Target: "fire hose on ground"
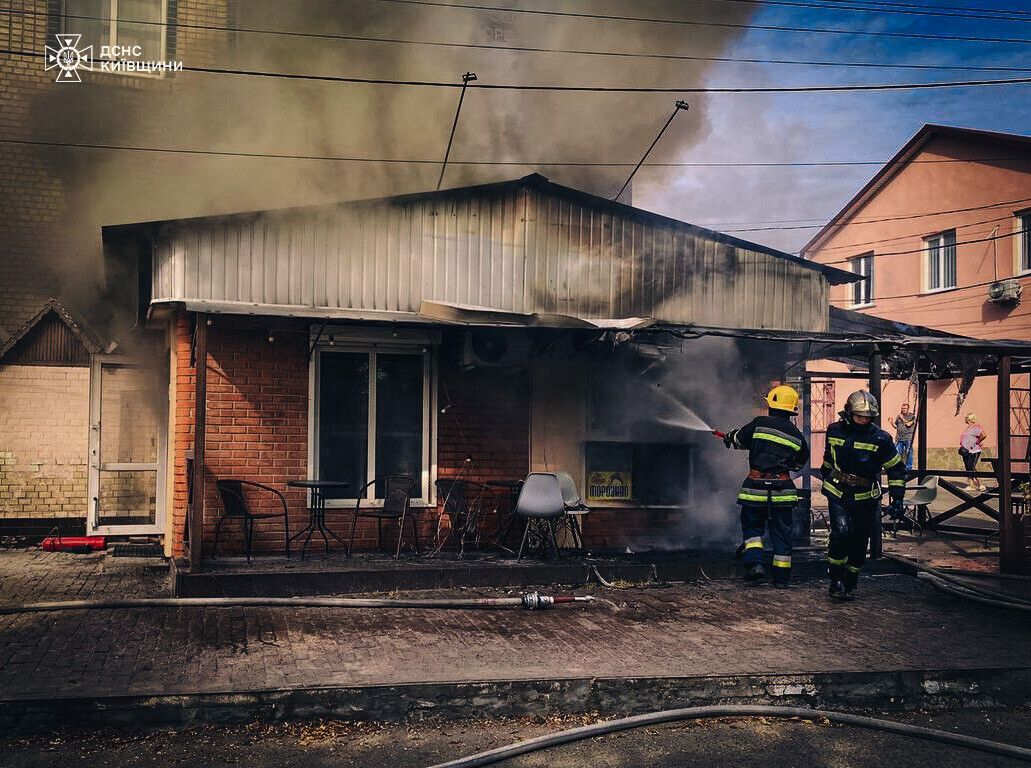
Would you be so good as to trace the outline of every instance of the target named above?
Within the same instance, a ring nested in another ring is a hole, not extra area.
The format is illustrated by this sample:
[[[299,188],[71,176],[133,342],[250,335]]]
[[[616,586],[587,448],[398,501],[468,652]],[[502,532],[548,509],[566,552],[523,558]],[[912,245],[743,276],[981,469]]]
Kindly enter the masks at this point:
[[[1031,763],[1031,749],[949,732],[886,720],[833,711],[805,708],[762,705],[715,705],[666,710],[613,720],[567,730],[508,745],[437,765],[431,768],[474,768],[493,764],[518,756],[590,738],[643,727],[694,719],[724,717],[761,716],[780,718],[824,719],[834,723],[929,740],[1004,756]]]
[[[593,602],[593,596],[558,595],[552,596],[532,592],[513,597],[477,598],[411,599],[319,597],[233,597],[211,598],[151,598],[39,602],[19,605],[0,605],[0,615],[76,610],[119,609],[169,607],[301,607],[350,608],[471,609],[506,608],[523,608],[529,610],[543,610],[557,605]]]
[[[954,575],[899,555],[885,555],[886,559],[890,559],[916,570],[918,578],[927,582],[941,591],[992,606],[1027,611],[1031,611],[1031,601],[991,589],[971,584]]]

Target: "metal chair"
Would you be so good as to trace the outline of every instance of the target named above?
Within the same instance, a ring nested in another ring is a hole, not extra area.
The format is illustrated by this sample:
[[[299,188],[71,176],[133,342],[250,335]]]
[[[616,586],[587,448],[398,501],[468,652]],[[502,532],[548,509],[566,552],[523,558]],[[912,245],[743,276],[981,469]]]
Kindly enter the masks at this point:
[[[384,520],[397,520],[399,528],[397,544],[394,557],[399,557],[403,536],[405,518],[411,520],[415,552],[419,555],[419,548],[416,515],[411,509],[411,492],[416,486],[416,481],[410,476],[393,475],[381,477],[369,482],[358,492],[349,539],[346,550],[346,557],[350,559],[358,518],[373,518],[377,520],[377,538],[378,548],[382,550],[382,524]],[[383,489],[383,502],[381,506],[362,508],[362,501],[369,501],[363,498],[371,486]]]
[[[567,514],[559,478],[553,473],[529,473],[521,489],[516,503],[515,514],[526,519],[526,523],[517,558],[521,559],[532,529],[539,540],[550,547],[555,559],[559,559],[558,547],[555,537],[555,524]]]
[[[435,481],[437,497],[443,500],[443,512],[451,518],[451,534],[457,533],[459,538],[459,557],[463,557],[466,538],[472,536],[474,546],[479,544],[479,525],[485,511],[498,508],[492,489],[485,484],[473,481],[453,478],[442,478]]]
[[[227,519],[236,518],[242,521],[244,537],[244,543],[247,560],[250,563],[253,538],[254,521],[282,517],[284,522],[285,550],[286,556],[290,557],[290,542],[287,505],[285,497],[281,492],[269,486],[255,482],[237,479],[216,480],[216,486],[224,511],[216,526],[213,555],[218,555],[218,543],[222,525]],[[255,513],[250,510],[243,490],[246,485],[277,496],[282,508],[282,512],[266,513]]]
[[[574,479],[569,473],[559,471],[556,475],[558,479],[562,495],[566,513],[561,522],[569,531],[576,549],[582,554],[585,550],[582,534],[582,517],[589,513],[589,507],[585,504]]]

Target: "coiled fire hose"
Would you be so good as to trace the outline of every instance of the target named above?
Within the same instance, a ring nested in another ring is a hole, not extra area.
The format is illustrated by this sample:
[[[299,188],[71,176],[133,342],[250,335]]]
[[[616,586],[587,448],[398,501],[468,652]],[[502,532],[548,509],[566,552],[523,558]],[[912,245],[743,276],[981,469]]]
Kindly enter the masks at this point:
[[[885,559],[893,560],[916,570],[918,578],[947,593],[992,606],[1027,611],[1031,611],[1031,601],[1001,592],[972,584],[944,571],[930,567],[905,557],[894,555],[885,555]]]
[[[558,595],[552,596],[531,592],[515,597],[485,598],[403,599],[321,597],[296,597],[290,598],[262,597],[204,598],[153,598],[41,602],[18,605],[0,605],[0,615],[90,609],[115,609],[169,607],[300,607],[454,609],[515,608],[519,607],[529,610],[542,610],[556,605],[593,602],[594,598],[590,596]]]
[[[833,711],[806,708],[759,705],[714,705],[659,711],[571,729],[512,744],[433,766],[430,768],[472,768],[489,765],[521,755],[607,734],[661,724],[693,719],[720,717],[761,716],[784,718],[824,719],[835,723],[930,740],[996,754],[1031,763],[1031,749],[934,729],[886,720]]]

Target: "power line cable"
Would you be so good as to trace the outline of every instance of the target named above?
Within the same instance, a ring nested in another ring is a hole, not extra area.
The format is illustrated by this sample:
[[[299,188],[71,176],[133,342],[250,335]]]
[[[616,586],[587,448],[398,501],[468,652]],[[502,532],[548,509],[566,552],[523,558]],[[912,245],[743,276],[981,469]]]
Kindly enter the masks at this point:
[[[822,228],[826,223],[801,226],[757,226],[745,228],[727,228],[720,230],[728,233],[737,232],[782,231],[788,231],[818,228]],[[923,232],[892,237],[845,246],[836,246],[835,250],[854,250],[860,247],[908,239],[912,237],[922,236]],[[959,229],[1010,220],[1013,216],[1005,216],[997,218],[960,225],[954,228]]]
[[[1021,229],[1013,232],[988,237],[955,242],[949,247],[956,247],[964,245],[995,241],[1020,235],[1030,230]],[[926,253],[926,247],[900,251],[894,251],[875,253],[874,257],[882,257],[904,255],[919,253]],[[827,265],[845,264],[851,262],[853,258],[845,258],[832,261],[818,262]]]
[[[819,249],[819,252],[831,250],[839,251],[845,250],[856,252],[869,247],[886,243],[910,239],[916,237],[922,237],[926,235],[926,231],[921,231],[899,236],[877,240],[865,241],[851,244]],[[988,224],[1011,220],[1013,215],[1006,215],[998,218],[963,224],[959,225],[953,228],[962,229],[977,226],[982,226]],[[856,253],[857,256],[867,254],[861,253]],[[739,230],[725,230],[729,232]]]
[[[916,291],[918,292],[885,296],[874,295],[874,301],[893,299],[913,298],[925,296],[932,296],[939,292]],[[940,293],[949,293],[991,285],[997,281],[995,279],[962,286],[957,286]],[[839,302],[848,300],[834,299]],[[947,303],[944,299],[942,303]]]
[[[766,6],[780,6],[840,12],[851,12],[872,13],[983,20],[1016,21],[1022,23],[1031,23],[1031,19],[1019,11],[1009,11],[1000,9],[948,8],[937,6],[925,6],[920,10],[910,7],[902,8],[889,4],[865,5],[849,3],[802,2],[798,0],[722,0],[726,2]]]
[[[1019,85],[1031,83],[1031,77],[994,80],[971,80],[918,83],[895,83],[792,86],[675,87],[669,86],[642,87],[638,86],[588,86],[582,85],[477,83],[467,86],[474,89],[538,92],[716,94],[868,92],[936,89],[1001,85]],[[455,89],[466,87],[460,83],[443,81],[348,77],[335,75],[321,75],[193,66],[184,66],[182,71],[227,75],[323,82]],[[0,48],[0,54],[6,54],[40,58],[45,54]]]
[[[448,141],[436,186],[436,190],[440,190],[445,174],[452,146],[463,104],[467,88],[470,82],[475,81],[478,77],[473,73],[467,71],[462,77],[462,87]]]
[[[922,70],[1005,72],[1029,72],[1031,67],[1018,67],[963,64],[909,64],[893,62],[867,62],[704,56],[658,53],[561,48],[422,40],[404,38],[293,31],[237,26],[222,26],[177,22],[174,26],[178,29],[190,29],[223,32],[371,43],[381,43],[420,46],[532,53],[552,53],[590,56],[773,65]],[[45,12],[3,9],[0,13],[44,17],[48,16]],[[103,17],[64,13],[64,18],[97,21],[106,21]],[[132,23],[140,25],[168,26],[166,22],[140,20]]]
[[[199,149],[116,144],[55,141],[5,137],[0,139],[0,144],[6,144],[66,148],[232,157],[266,159],[392,164],[439,165],[440,159],[422,158],[384,158],[361,156]],[[760,163],[738,162],[703,163],[689,162],[653,162],[644,162],[643,167],[663,168],[790,167],[826,167],[860,165],[880,166],[885,161],[840,161],[804,163]],[[504,167],[576,167],[629,168],[635,166],[635,162],[591,161],[545,161],[523,160],[506,161],[449,159],[449,165]],[[985,158],[916,160],[913,163],[964,163],[1012,159],[1014,158]],[[927,216],[978,209],[971,208],[918,214],[913,216]],[[901,216],[856,221],[857,224],[911,217]],[[982,207],[992,207],[1020,201],[1006,201]]]
[[[974,36],[940,35],[926,33],[836,29],[816,27],[752,24],[634,16],[540,9],[524,9],[484,5],[472,3],[442,2],[438,0],[379,0],[379,2],[413,6],[422,6],[451,9],[471,10],[530,15],[610,21],[626,21],[630,22],[739,29],[797,33],[880,37],[969,42],[1031,44],[1031,38],[1006,38]]]

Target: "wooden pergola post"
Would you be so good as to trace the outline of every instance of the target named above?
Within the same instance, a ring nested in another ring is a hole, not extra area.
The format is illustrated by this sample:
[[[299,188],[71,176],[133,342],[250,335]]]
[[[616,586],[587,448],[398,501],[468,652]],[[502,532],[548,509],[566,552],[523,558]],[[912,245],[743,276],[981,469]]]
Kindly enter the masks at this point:
[[[918,373],[917,433],[917,459],[918,483],[923,483],[927,475],[928,426],[927,421],[928,396],[927,391],[927,374]]]
[[[1011,356],[999,357],[997,375],[997,417],[998,443],[997,478],[999,487],[1000,539],[1000,573],[1018,574],[1023,571],[1023,543],[1021,533],[1014,515],[1012,492],[1011,425],[1010,420]]]
[[[882,407],[881,378],[881,354],[876,348],[869,355],[868,369],[869,379],[868,384],[870,393],[876,398],[879,408],[879,412]],[[870,552],[871,559],[879,559],[882,555],[882,538],[883,534],[881,516],[879,508],[874,517],[874,529],[871,537]],[[880,411],[874,422],[880,427],[881,422]]]
[[[206,407],[207,351],[207,319],[205,315],[198,313],[195,320],[194,341],[195,390],[194,409],[194,455],[192,485],[193,493],[193,502],[190,512],[189,526],[190,532],[190,558],[191,572],[197,572],[201,569],[203,558],[204,482]]]

